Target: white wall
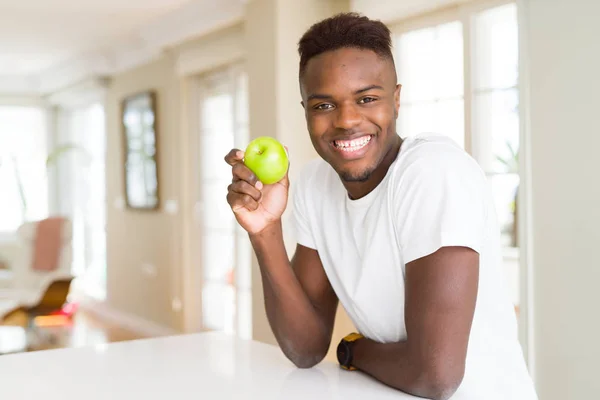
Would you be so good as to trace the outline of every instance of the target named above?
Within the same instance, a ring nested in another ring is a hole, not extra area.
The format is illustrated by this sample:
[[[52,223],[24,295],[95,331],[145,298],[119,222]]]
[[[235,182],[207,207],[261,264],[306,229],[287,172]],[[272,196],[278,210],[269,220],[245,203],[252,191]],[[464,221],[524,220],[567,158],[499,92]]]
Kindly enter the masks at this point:
[[[529,51],[531,158],[532,173],[534,282],[536,377],[540,400],[598,398],[600,391],[599,367],[600,357],[600,317],[597,308],[600,303],[600,263],[596,250],[600,245],[600,180],[597,175],[600,171],[600,22],[600,0],[530,0],[522,2],[525,7],[527,44]]]

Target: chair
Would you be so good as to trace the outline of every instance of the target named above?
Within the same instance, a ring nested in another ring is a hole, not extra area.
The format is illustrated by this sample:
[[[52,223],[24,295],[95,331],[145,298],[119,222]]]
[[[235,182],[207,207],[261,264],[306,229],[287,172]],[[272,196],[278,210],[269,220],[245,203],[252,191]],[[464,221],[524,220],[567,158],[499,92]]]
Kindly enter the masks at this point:
[[[33,268],[33,263],[39,249],[36,245],[36,236],[39,225],[42,221],[25,222],[18,230],[19,243],[16,258],[12,264],[12,281],[9,288],[0,290],[0,310],[5,309],[1,304],[10,301],[16,301],[19,305],[30,306],[39,302],[44,292],[52,282],[71,277],[72,251],[72,223],[67,219],[62,220],[58,267],[50,271],[37,270]]]
[[[28,333],[39,340],[45,338],[52,344],[56,343],[56,338],[51,335],[45,335],[37,327],[35,323],[36,317],[49,316],[61,310],[67,304],[67,300],[73,277],[53,281],[44,292],[40,300],[35,304],[31,306],[17,306],[0,316],[0,325],[20,326],[27,329]]]

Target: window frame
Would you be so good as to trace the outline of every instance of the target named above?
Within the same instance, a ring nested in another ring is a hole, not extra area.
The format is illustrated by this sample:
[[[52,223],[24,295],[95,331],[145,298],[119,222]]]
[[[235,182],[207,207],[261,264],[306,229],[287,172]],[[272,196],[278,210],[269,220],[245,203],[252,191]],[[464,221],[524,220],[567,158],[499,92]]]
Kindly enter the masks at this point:
[[[81,120],[89,117],[90,109],[96,106],[102,109],[104,137],[104,205],[105,209],[103,230],[104,238],[104,269],[105,279],[101,285],[91,284],[88,280],[92,269],[89,256],[91,245],[88,241],[90,232],[85,231],[82,253],[84,259],[79,271],[76,264],[78,260],[73,257],[71,268],[71,272],[76,278],[76,289],[89,297],[99,301],[105,301],[107,294],[107,285],[106,276],[108,269],[108,262],[106,258],[108,207],[108,199],[106,189],[108,176],[106,172],[106,161],[108,134],[108,129],[106,123],[106,103],[104,93],[100,91],[84,101],[73,103],[57,105],[53,110],[56,128],[52,140],[52,144],[48,149],[51,153],[58,145],[73,144],[83,147],[80,141],[73,136],[72,123],[75,119]],[[78,190],[77,186],[72,186],[74,176],[72,171],[75,166],[70,164],[71,158],[60,162],[53,168],[54,180],[49,189],[56,201],[55,207],[51,209],[51,213],[68,216],[75,224],[75,217],[73,213],[77,205],[66,199],[74,199],[74,191]],[[74,257],[76,251],[72,249]]]
[[[95,105],[102,107],[104,116],[105,158],[108,151],[109,129],[107,123],[108,101],[108,78],[90,78],[70,88],[51,94],[45,98],[45,103],[49,113],[48,121],[49,125],[48,134],[48,153],[52,152],[66,140],[71,141],[63,135],[71,130],[69,122],[75,114]],[[68,167],[63,160],[49,171],[49,214],[70,215],[71,209],[66,207],[63,200],[65,195],[64,186],[69,180]],[[80,283],[87,277],[90,270],[87,264],[84,273],[76,278],[74,285],[74,291],[77,296],[95,301],[105,301],[107,296],[107,279],[103,283],[103,288],[96,285],[88,285]],[[107,246],[107,227],[109,204],[108,194],[106,190],[106,184],[108,177],[106,170],[106,157],[104,161],[105,175],[105,203],[106,211],[104,224],[105,246]],[[104,274],[108,275],[108,259],[106,261]],[[88,252],[87,244],[84,253]]]
[[[473,155],[473,100],[473,84],[475,77],[473,70],[473,42],[472,37],[473,25],[473,15],[486,10],[510,4],[515,4],[515,0],[476,0],[469,3],[450,6],[418,16],[408,18],[394,21],[388,25],[393,36],[393,44],[396,46],[398,36],[416,30],[430,28],[442,24],[458,21],[462,23],[463,33],[463,50],[464,86],[463,90],[465,139],[464,148],[469,154]],[[520,89],[521,82],[518,82],[515,88]]]
[[[221,178],[202,178],[203,169],[201,163],[202,154],[201,150],[204,133],[202,129],[202,114],[201,109],[207,94],[206,87],[211,81],[224,84],[233,93],[234,125],[234,146],[239,142],[247,142],[248,138],[238,137],[244,129],[238,119],[238,78],[243,75],[248,76],[245,60],[236,58],[215,67],[187,77],[186,104],[187,119],[186,156],[185,165],[192,173],[185,179],[188,183],[189,219],[184,230],[188,243],[194,243],[189,253],[185,255],[187,268],[183,271],[184,283],[183,291],[184,305],[184,324],[186,332],[199,332],[212,330],[205,323],[202,294],[208,281],[205,276],[205,266],[203,262],[203,250],[206,245],[203,238],[209,233],[222,232],[230,233],[230,231],[204,225],[203,218],[208,199],[204,195],[206,183],[219,182]],[[243,286],[241,276],[248,274],[250,270],[240,273],[236,269],[232,286],[235,292],[235,313],[233,324],[233,335],[243,337],[252,334],[252,307],[245,316],[241,317],[239,295],[252,295],[252,286]],[[233,235],[235,243],[234,265],[239,266],[241,261],[251,260],[246,256],[248,246],[247,235],[239,225],[234,223]],[[249,126],[244,127],[249,131]]]

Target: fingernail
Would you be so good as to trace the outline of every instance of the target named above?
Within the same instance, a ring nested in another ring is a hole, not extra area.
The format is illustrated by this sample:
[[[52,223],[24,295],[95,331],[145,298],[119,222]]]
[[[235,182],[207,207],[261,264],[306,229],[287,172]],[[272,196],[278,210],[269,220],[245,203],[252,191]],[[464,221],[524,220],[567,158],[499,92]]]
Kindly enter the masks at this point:
[[[262,190],[263,186],[262,182],[261,181],[257,181],[257,184],[256,182],[255,186],[258,190]]]
[[[241,159],[242,158],[244,157],[244,152],[242,151],[238,151],[236,154],[237,157]]]

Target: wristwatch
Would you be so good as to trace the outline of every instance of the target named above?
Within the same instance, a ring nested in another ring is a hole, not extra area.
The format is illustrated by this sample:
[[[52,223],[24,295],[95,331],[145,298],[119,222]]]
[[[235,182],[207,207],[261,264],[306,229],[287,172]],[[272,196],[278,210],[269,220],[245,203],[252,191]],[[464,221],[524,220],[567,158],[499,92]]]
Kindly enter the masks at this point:
[[[357,369],[352,366],[353,356],[353,350],[354,342],[359,339],[364,338],[364,336],[358,333],[351,333],[343,338],[340,342],[337,348],[337,357],[341,368],[352,371]]]

